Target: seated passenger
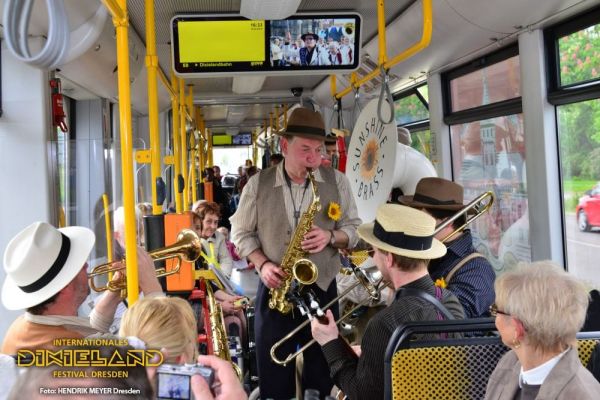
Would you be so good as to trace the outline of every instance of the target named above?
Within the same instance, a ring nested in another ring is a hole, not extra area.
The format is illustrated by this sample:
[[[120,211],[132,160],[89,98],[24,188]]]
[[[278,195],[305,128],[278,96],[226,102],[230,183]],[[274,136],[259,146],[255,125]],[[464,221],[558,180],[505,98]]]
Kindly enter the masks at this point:
[[[138,301],[124,313],[119,332],[120,337],[136,337],[142,340],[147,348],[166,350],[167,356],[165,362],[178,364],[193,363],[198,354],[197,347],[197,322],[192,308],[186,300],[176,297],[158,297],[154,298],[145,298]]]
[[[453,293],[458,297],[464,309],[466,318],[489,317],[489,307],[494,301],[494,287],[495,273],[489,261],[482,255],[476,252],[472,242],[472,237],[469,229],[465,229],[444,243],[448,250],[445,256],[431,261],[429,265],[429,273],[434,281],[440,280]],[[435,177],[428,177],[420,180],[417,185],[414,196],[401,196],[399,200],[402,204],[425,211],[436,219],[436,225],[440,224],[464,208],[463,201],[463,187],[451,181]],[[438,240],[442,240],[452,232],[464,224],[465,218],[458,218],[435,236]]]
[[[326,310],[327,324],[314,319],[311,325],[313,336],[320,345],[330,368],[330,375],[338,387],[351,399],[382,399],[384,395],[384,366],[383,362],[387,343],[396,328],[407,322],[437,320],[446,317],[463,318],[463,310],[457,298],[449,291],[435,286],[427,271],[428,260],[443,256],[446,251],[445,246],[433,237],[435,226],[435,220],[423,212],[399,205],[385,204],[378,208],[375,222],[359,226],[358,235],[373,247],[373,258],[384,278],[391,283],[396,291],[395,299],[391,305],[374,316],[367,326],[357,358],[339,335],[331,310]],[[423,294],[435,297],[442,305],[442,309],[438,309],[432,302],[419,296]]]
[[[209,264],[212,263],[223,271],[229,279],[232,271],[233,260],[226,245],[224,235],[216,230],[219,218],[219,206],[213,202],[204,202],[197,207],[193,220],[193,227],[196,232],[201,238],[204,255],[202,257],[206,256],[205,262]],[[214,293],[215,297],[221,305],[229,334],[240,337],[243,343],[245,341],[246,323],[246,319],[243,310],[244,307],[238,303],[243,297],[214,287]]]
[[[26,309],[25,313],[14,321],[5,336],[2,346],[2,353],[14,355],[20,349],[54,349],[53,340],[61,338],[81,338],[101,332],[107,332],[117,307],[121,300],[119,292],[107,291],[97,303],[89,318],[78,317],[78,309],[85,300],[89,293],[87,270],[87,259],[95,242],[95,235],[90,229],[82,227],[69,227],[58,229],[44,222],[36,222],[21,231],[9,242],[4,255],[4,267],[6,275],[2,290],[2,303],[9,310]],[[161,287],[156,277],[153,261],[147,253],[140,249],[138,255],[140,288],[145,293],[162,293]]]
[[[225,236],[222,233],[217,231],[218,224],[220,216],[220,208],[218,204],[214,202],[203,202],[194,209],[195,214],[193,222],[196,233],[200,236],[204,254],[229,277],[231,276],[233,261],[226,244]]]
[[[511,349],[499,362],[489,380],[485,400],[501,399],[574,399],[583,400],[600,399],[600,384],[582,364],[578,357],[576,335],[583,325],[589,300],[587,291],[582,283],[550,261],[541,261],[529,264],[520,262],[517,268],[500,276],[496,282],[496,302],[491,308],[491,313],[495,318],[495,323],[504,344]]]

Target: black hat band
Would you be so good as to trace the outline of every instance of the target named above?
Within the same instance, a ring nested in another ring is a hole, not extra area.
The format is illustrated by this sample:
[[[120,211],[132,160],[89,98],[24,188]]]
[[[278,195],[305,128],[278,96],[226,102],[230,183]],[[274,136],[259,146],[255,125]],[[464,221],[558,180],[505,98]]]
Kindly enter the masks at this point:
[[[444,201],[440,200],[424,195],[417,193],[413,196],[413,201],[416,202],[425,203],[433,205],[463,205],[460,203],[458,203],[453,200],[448,200]]]
[[[326,135],[324,128],[313,127],[298,125],[288,125],[284,134],[306,134],[322,136],[324,139]]]
[[[52,266],[48,269],[44,275],[34,282],[28,285],[18,287],[24,292],[29,293],[36,292],[44,287],[54,279],[63,268],[67,259],[69,255],[70,247],[70,239],[65,235],[61,233],[62,239],[61,247],[58,255]]]
[[[375,219],[373,233],[376,238],[390,245],[403,249],[421,251],[430,249],[433,241],[433,236],[416,236],[408,235],[403,232],[387,232]]]

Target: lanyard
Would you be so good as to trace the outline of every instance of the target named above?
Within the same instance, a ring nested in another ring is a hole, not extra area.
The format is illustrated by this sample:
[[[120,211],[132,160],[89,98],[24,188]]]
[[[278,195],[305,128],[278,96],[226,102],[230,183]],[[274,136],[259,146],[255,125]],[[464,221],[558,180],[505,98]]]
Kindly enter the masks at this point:
[[[302,198],[298,207],[298,209],[296,209],[294,198],[292,191],[291,185],[291,181],[285,169],[285,164],[283,170],[286,182],[289,189],[291,199],[294,211],[294,230],[298,224],[298,222],[300,215],[300,211],[305,195],[308,185],[309,181],[310,180],[306,179],[303,193]]]

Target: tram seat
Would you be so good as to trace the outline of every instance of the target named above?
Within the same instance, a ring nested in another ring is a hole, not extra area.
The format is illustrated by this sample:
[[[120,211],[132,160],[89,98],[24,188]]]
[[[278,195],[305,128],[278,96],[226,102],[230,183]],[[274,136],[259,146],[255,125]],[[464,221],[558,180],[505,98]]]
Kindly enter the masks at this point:
[[[464,320],[419,322],[407,324],[397,328],[387,345],[384,364],[384,386],[385,399],[421,400],[428,399],[467,400],[484,398],[488,379],[502,356],[509,350],[497,335],[451,339],[421,340],[410,340],[415,335],[429,333],[480,332],[487,333],[496,332],[493,318]],[[600,332],[586,332],[578,334],[578,351],[582,365],[587,366],[594,348],[600,341]]]

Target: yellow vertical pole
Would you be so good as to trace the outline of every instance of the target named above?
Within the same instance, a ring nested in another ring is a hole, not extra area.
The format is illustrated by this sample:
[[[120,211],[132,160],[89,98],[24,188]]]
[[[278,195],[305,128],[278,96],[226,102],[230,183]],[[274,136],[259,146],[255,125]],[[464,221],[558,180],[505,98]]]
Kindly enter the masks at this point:
[[[284,112],[283,110],[284,115],[283,126],[283,130],[286,130],[287,128],[287,122],[288,114],[287,116],[288,109],[288,105],[286,104],[284,104]]]
[[[184,178],[183,195],[182,193],[183,202],[182,206],[184,211],[189,210],[188,195],[188,186],[186,183],[188,177],[187,152],[188,148],[187,144],[186,135],[187,131],[186,126],[186,111],[185,88],[183,79],[179,77],[179,101],[180,115],[179,113],[180,121],[180,141],[181,173]]]
[[[213,165],[213,153],[212,136],[212,132],[210,129],[206,129],[207,135],[206,133],[207,147],[207,152],[206,163],[207,163],[206,167],[209,168]]]
[[[206,159],[206,155],[205,151],[206,145],[206,137],[207,137],[205,125],[203,117],[200,112],[200,108],[198,108],[199,119],[200,129],[201,134],[199,156],[199,166],[198,164],[199,171],[200,183],[204,182],[204,178],[203,173],[205,167]]]
[[[178,93],[179,89],[178,80],[173,71],[171,71],[171,85],[176,95],[172,97],[172,134],[174,169],[174,187],[176,208],[176,212],[179,214],[183,212],[182,202],[183,204],[182,193],[180,192],[179,179],[181,172],[180,145],[179,136],[179,130],[180,120],[179,116],[180,112],[179,107],[179,98]]]
[[[194,189],[196,176],[195,171],[195,165],[196,149],[197,145],[196,140],[194,135],[196,128],[196,116],[194,112],[193,101],[193,85],[189,83],[188,88],[188,95],[186,99],[187,109],[191,119],[192,132],[191,136],[193,141],[193,146],[190,147],[191,153],[191,160],[188,161],[190,172],[189,171],[190,181],[187,186],[189,189],[188,195],[189,197],[188,204],[192,204],[196,201],[195,198],[195,191]]]
[[[197,194],[195,189],[196,179],[197,178],[196,173],[196,159],[198,144],[193,134],[191,138],[193,145],[191,148],[191,157],[190,170],[191,176],[189,185],[191,193],[191,204],[195,203],[197,200]]]
[[[134,186],[133,172],[131,102],[130,85],[128,39],[128,23],[127,4],[126,0],[118,0],[119,13],[113,13],[113,22],[116,29],[116,35],[118,74],[119,114],[121,149],[123,204],[125,211],[125,246],[127,262],[126,266],[128,302],[130,307],[136,302],[139,296],[138,288],[137,247],[137,234],[136,230]],[[117,8],[113,1],[104,1],[111,13]]]
[[[151,157],[151,178],[152,200],[152,211],[153,215],[160,215],[162,212],[162,205],[157,203],[157,199],[156,182],[161,173],[160,168],[161,164],[160,159],[160,143],[158,113],[158,94],[157,79],[158,58],[156,54],[155,21],[154,4],[153,0],[145,0],[146,47],[146,61],[148,88],[148,104]]]
[[[271,138],[274,134],[274,116],[272,112],[270,113],[269,114],[269,120],[270,134]],[[269,149],[271,153],[273,153],[274,147],[274,141],[272,138],[269,144]],[[256,161],[255,164],[256,166]]]
[[[378,29],[378,45],[379,49],[378,60],[378,66],[383,66],[387,60],[386,49],[386,37],[385,14],[385,0],[378,0],[377,3]]]
[[[337,93],[336,84],[336,75],[332,74],[331,76],[330,74],[330,92],[333,98],[334,96],[335,98],[336,91]]]
[[[256,128],[253,130],[252,137],[252,157],[255,163],[256,159],[257,161],[258,151],[258,147],[257,142],[258,136],[260,132],[260,128]]]

